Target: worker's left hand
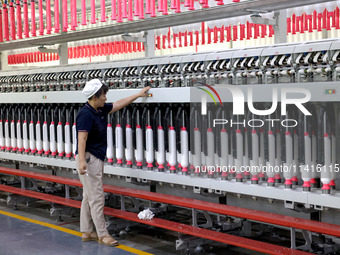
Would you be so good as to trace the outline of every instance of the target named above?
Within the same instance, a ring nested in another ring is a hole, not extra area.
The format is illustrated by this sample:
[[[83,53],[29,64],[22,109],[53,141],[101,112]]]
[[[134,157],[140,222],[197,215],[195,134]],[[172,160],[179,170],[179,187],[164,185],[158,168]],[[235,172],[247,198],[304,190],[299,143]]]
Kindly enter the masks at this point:
[[[149,91],[151,87],[149,86],[148,86],[144,88],[138,93],[139,98],[140,97],[148,97],[148,91]]]

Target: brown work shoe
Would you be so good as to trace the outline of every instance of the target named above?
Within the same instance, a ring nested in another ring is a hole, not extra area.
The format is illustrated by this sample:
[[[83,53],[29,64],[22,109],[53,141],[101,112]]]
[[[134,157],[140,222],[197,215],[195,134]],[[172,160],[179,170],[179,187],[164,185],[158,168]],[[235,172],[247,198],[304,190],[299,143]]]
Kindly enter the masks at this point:
[[[93,232],[84,232],[82,236],[82,241],[84,242],[93,241],[97,241],[98,239],[97,233],[92,231]]]
[[[103,244],[107,246],[110,246],[111,247],[119,245],[118,241],[113,238],[112,237],[111,235],[107,235],[105,236],[99,237],[98,242],[98,243]]]

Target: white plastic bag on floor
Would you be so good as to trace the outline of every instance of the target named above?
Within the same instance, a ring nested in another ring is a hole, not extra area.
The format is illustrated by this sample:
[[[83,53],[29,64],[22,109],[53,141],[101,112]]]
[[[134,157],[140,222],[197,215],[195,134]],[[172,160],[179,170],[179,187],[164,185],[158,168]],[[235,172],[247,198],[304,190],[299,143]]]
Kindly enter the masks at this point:
[[[142,211],[138,214],[138,218],[144,220],[151,220],[154,216],[153,212],[148,208]]]

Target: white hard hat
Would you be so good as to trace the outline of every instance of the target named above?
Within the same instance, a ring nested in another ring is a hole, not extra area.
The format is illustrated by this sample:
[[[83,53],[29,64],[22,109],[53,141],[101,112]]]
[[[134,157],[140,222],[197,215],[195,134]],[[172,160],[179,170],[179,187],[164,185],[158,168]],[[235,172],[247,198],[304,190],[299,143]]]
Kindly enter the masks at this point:
[[[86,83],[86,84],[82,92],[82,94],[86,96],[86,98],[89,98],[93,96],[102,86],[102,84],[100,80],[98,79],[93,79]]]

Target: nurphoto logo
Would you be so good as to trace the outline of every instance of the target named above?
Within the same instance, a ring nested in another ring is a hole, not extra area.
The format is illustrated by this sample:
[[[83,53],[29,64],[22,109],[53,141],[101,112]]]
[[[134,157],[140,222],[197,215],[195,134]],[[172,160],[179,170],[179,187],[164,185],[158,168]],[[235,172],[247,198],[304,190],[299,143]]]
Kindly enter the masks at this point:
[[[253,87],[248,87],[247,92],[247,102],[248,108],[250,112],[256,115],[262,116],[269,115],[275,112],[277,108],[278,104],[278,95],[279,89],[281,96],[281,115],[286,115],[287,105],[294,105],[305,115],[311,115],[311,113],[302,105],[308,102],[311,98],[311,94],[309,90],[303,88],[293,87],[286,87],[272,88],[272,104],[270,109],[260,110],[254,107],[253,91]],[[233,85],[222,85],[224,86],[219,88],[229,90],[232,96],[233,110],[233,115],[245,115],[245,96],[243,91],[239,88]],[[207,115],[207,98],[204,93],[201,98],[202,115]],[[204,86],[210,89],[217,97],[219,101],[222,107],[222,101],[220,96],[215,89],[211,86],[207,84],[201,83]],[[199,89],[207,93],[213,100],[217,107],[217,103],[212,93],[206,89],[200,87],[196,87]],[[304,96],[300,98],[289,98],[288,95],[291,94],[298,94]]]

